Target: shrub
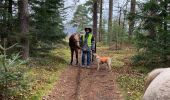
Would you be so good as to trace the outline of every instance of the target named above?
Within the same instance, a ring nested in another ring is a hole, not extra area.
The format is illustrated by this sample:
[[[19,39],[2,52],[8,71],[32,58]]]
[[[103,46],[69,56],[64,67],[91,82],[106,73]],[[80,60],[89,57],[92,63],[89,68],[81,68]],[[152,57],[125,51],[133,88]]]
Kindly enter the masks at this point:
[[[20,60],[19,57],[20,57],[18,52],[18,54],[14,54],[10,56],[7,56],[6,53],[6,49],[3,48],[4,52],[4,54],[1,54],[0,57],[0,96],[1,98],[6,100],[13,99],[21,99],[23,98],[23,94],[26,93],[26,89],[27,85],[26,81],[24,79],[24,71],[21,66],[21,65],[25,63],[25,61]]]

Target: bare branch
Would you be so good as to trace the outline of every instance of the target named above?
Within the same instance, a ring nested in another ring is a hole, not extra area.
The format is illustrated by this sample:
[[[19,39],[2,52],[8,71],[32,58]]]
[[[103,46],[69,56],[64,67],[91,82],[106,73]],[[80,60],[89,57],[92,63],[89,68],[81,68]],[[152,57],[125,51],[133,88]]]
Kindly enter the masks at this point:
[[[2,47],[2,45],[0,45],[0,50],[1,48],[4,52],[5,48]]]
[[[17,43],[5,49],[8,50],[12,48],[18,44],[19,43]]]

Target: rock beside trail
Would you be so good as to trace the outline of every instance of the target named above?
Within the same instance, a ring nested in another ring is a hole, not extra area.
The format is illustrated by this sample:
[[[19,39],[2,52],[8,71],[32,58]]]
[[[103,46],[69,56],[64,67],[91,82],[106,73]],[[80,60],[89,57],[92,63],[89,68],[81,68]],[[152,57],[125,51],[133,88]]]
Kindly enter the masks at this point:
[[[165,69],[165,71],[161,72],[150,84],[146,90],[143,97],[143,100],[170,100],[170,69]]]

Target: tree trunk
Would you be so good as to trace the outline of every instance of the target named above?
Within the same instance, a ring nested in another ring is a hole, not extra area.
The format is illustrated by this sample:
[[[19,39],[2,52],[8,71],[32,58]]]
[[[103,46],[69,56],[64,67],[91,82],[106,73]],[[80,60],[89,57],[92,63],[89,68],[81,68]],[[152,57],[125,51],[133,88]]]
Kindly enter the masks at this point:
[[[153,27],[150,27],[149,32],[149,38],[154,39],[156,36],[156,26],[152,24],[151,26]],[[158,14],[154,11],[152,9],[149,13],[149,16],[156,16]],[[156,0],[153,1],[157,4],[159,2]]]
[[[108,25],[108,43],[110,47],[111,43],[110,45],[112,39],[112,37],[111,39],[112,31],[112,24],[113,10],[113,0],[109,0],[109,12]]]
[[[7,33],[9,34],[13,32],[12,29],[13,31],[13,24],[12,22],[13,18],[13,14],[12,16],[13,12],[13,7],[12,9],[13,4],[13,0],[8,0],[8,16],[7,29]],[[6,42],[7,46],[9,46],[13,44],[13,42],[12,42],[10,37],[12,36],[10,34],[7,38],[7,44]]]
[[[167,37],[166,37],[168,33],[168,24],[167,20],[164,20],[167,18],[168,14],[168,0],[164,0],[164,7],[162,8],[164,8],[162,12],[164,13],[163,16],[164,16],[163,20],[164,18],[163,28],[165,35],[164,33],[165,37],[164,35],[164,41],[163,41],[165,46],[164,47],[164,51],[167,51],[167,46],[166,46],[168,42],[167,39]],[[169,54],[165,53],[163,56],[163,61],[166,63],[168,61],[168,57],[166,56]]]
[[[20,37],[21,35],[21,40],[20,40],[22,48],[22,57],[23,59],[27,59],[29,56],[29,46],[28,31],[29,33],[28,26],[28,0],[18,0],[18,5],[19,5],[18,9],[19,11],[19,15],[20,29],[21,34]]]
[[[100,0],[100,17],[99,30],[99,42],[103,41],[102,40],[102,22],[103,10],[102,12],[103,8],[102,10],[103,6],[103,0]]]
[[[97,41],[97,18],[98,20],[97,11],[98,7],[97,0],[93,0],[93,33],[95,37],[95,42],[96,40],[95,45]],[[95,53],[96,51],[96,44],[95,46]]]
[[[122,44],[122,40],[121,37],[119,42],[118,38],[119,40],[119,36],[120,38],[122,33],[120,31],[122,30],[118,30],[118,32],[116,38],[116,50],[120,49]],[[122,13],[122,9],[121,6],[120,8],[118,4],[119,12],[119,19],[118,17],[119,21],[118,20],[119,27],[121,27],[121,21]],[[118,49],[118,45],[119,43],[119,47]]]
[[[131,0],[131,4],[130,13],[129,26],[129,37],[130,39],[133,33],[135,21],[134,20],[135,10],[136,0]]]
[[[8,5],[8,12],[9,14],[8,19],[9,17],[8,22],[8,29],[11,33],[12,31],[12,22],[11,24],[12,16],[12,2],[14,1],[10,0],[9,0]]]
[[[124,16],[123,21],[123,29],[125,29],[125,24],[127,12],[127,7],[127,6],[128,2],[125,6],[126,11],[125,9],[123,12]]]

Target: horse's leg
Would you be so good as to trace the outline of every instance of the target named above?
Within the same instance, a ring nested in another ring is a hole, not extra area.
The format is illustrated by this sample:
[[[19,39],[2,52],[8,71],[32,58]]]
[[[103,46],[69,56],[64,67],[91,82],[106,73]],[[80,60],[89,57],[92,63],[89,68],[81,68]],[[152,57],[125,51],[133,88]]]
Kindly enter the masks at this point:
[[[74,49],[71,48],[71,60],[70,64],[72,65],[74,52]]]
[[[78,49],[75,49],[76,57],[76,65],[78,65]]]

